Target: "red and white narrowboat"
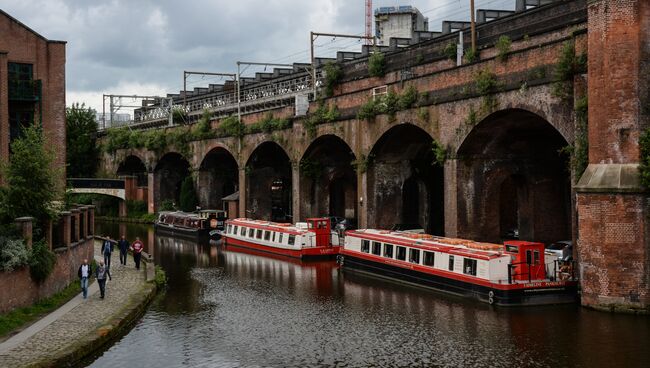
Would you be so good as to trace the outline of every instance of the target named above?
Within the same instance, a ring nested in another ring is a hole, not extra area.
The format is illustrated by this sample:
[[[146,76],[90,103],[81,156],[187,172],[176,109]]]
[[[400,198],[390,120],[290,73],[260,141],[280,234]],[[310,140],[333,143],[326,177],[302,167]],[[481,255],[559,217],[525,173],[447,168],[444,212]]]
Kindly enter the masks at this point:
[[[226,228],[223,234],[226,246],[238,246],[281,255],[298,258],[327,257],[332,257],[337,255],[339,251],[339,237],[337,233],[331,230],[329,218],[313,218],[295,224],[279,223],[241,218],[226,221]]]
[[[344,246],[340,249],[339,262],[344,269],[361,271],[426,286],[445,292],[480,300],[487,303],[502,306],[539,305],[577,302],[578,295],[578,282],[573,273],[572,265],[562,264],[553,254],[545,254],[543,243],[520,241],[506,241],[504,245],[474,242],[470,240],[436,237],[431,235],[369,229],[347,231]]]

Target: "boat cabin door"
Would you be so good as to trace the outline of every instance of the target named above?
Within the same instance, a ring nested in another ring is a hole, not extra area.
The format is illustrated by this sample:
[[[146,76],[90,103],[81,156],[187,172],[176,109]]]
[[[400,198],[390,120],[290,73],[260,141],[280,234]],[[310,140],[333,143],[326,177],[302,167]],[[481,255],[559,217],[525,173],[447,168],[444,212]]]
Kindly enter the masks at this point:
[[[535,242],[519,241],[509,241],[504,244],[506,251],[512,258],[510,273],[510,279],[518,281],[527,281],[544,279],[546,277],[544,255],[544,244]]]
[[[310,218],[305,221],[308,223],[308,230],[316,234],[316,246],[330,246],[330,220],[327,218]]]

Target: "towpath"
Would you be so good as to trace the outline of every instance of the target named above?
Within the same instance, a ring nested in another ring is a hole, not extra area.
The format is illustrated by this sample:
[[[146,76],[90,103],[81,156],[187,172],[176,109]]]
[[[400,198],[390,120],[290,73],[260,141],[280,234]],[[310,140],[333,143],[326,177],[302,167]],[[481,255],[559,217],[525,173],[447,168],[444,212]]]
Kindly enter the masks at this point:
[[[46,363],[58,361],[68,356],[77,356],[84,355],[82,349],[87,346],[97,346],[97,342],[103,338],[133,309],[146,302],[147,296],[151,294],[153,286],[145,281],[144,267],[137,271],[130,256],[126,266],[119,265],[119,254],[113,254],[111,269],[112,281],[107,282],[105,299],[101,299],[96,281],[90,286],[88,299],[84,300],[80,294],[64,305],[46,316],[18,334],[0,344],[0,367],[20,367],[36,365],[50,365]],[[101,242],[95,240],[95,260],[99,260]]]

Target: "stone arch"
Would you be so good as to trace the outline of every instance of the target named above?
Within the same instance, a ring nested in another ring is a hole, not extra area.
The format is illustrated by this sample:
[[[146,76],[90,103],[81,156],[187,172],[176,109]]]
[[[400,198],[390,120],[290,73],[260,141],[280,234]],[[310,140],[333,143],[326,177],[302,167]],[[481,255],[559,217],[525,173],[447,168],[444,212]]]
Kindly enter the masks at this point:
[[[300,201],[302,217],[315,217],[327,215],[341,217],[356,221],[358,216],[356,204],[357,186],[357,177],[352,164],[356,158],[352,149],[343,139],[333,134],[326,134],[318,137],[305,149],[300,161]]]
[[[521,239],[547,242],[571,238],[571,214],[570,175],[566,158],[558,152],[569,143],[555,127],[542,117],[530,111],[519,109],[506,109],[490,114],[473,128],[463,141],[457,151],[458,219],[458,233],[462,236],[485,241],[500,241],[507,237],[510,226],[518,230]]]
[[[135,176],[137,179],[137,186],[148,186],[148,180],[147,173],[148,171],[145,162],[142,158],[135,154],[128,154],[119,164],[116,172],[117,176]]]
[[[432,143],[433,139],[431,135],[416,125],[406,123],[394,126],[384,132],[374,145],[368,155],[367,186],[367,199],[369,227],[390,228],[397,224],[408,224],[413,227],[417,226],[433,234],[442,235],[444,231],[444,179],[443,168],[435,162]]]
[[[154,166],[154,198],[155,208],[159,208],[162,202],[166,200],[172,201],[178,205],[180,198],[180,193],[181,185],[184,179],[191,174],[191,165],[184,156],[176,152],[168,152],[161,156]]]
[[[213,146],[203,157],[198,167],[198,196],[200,206],[204,208],[222,208],[222,198],[234,193],[239,190],[238,175],[238,167],[236,159],[226,147],[220,144]]]
[[[245,162],[246,186],[246,203],[247,215],[254,218],[275,221],[291,221],[292,207],[292,165],[288,154],[280,145],[272,141],[265,141],[257,146],[250,154]]]

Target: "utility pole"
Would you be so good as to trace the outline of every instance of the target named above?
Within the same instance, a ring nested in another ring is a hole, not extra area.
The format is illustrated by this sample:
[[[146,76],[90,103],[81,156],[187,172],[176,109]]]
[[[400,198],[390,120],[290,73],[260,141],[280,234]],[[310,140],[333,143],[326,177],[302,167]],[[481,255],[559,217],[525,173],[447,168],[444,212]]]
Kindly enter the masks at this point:
[[[474,0],[470,0],[471,21],[471,35],[472,51],[476,53],[476,35],[475,14],[475,9]]]

